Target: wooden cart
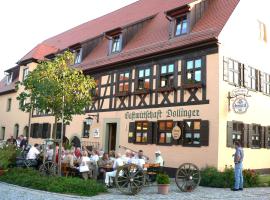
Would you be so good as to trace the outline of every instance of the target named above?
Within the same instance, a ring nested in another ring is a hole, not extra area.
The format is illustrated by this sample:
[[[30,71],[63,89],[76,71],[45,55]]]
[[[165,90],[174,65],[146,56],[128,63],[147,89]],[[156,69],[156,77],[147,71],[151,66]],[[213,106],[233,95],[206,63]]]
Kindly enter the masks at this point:
[[[138,166],[133,164],[128,164],[118,168],[116,173],[115,182],[116,186],[118,190],[125,194],[132,195],[134,195],[140,192],[143,188],[143,187],[150,186],[147,181],[149,179],[149,175],[145,170]],[[175,177],[175,181],[178,188],[183,192],[193,191],[199,184],[201,178],[199,168],[195,165],[191,163],[185,163],[181,165],[180,165],[176,172]]]

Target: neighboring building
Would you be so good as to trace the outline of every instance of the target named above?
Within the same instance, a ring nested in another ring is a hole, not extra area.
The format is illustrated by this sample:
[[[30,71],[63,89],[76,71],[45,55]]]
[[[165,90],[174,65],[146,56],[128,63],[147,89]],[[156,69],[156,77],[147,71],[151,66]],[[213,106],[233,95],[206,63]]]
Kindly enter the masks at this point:
[[[86,115],[74,116],[72,123],[65,127],[65,136],[71,141],[79,145],[84,144],[102,148],[106,151],[118,149],[119,145],[136,150],[142,149],[152,159],[156,150],[161,150],[167,168],[175,168],[185,162],[191,162],[203,167],[210,165],[222,169],[227,165],[233,165],[233,142],[238,139],[245,148],[244,168],[270,169],[270,120],[265,116],[270,110],[270,72],[266,55],[269,48],[267,29],[269,23],[257,18],[256,12],[247,9],[249,2],[236,0],[142,0],[137,2],[48,39],[43,42],[21,59],[15,69],[21,71],[17,79],[22,80],[24,68],[28,66],[34,68],[36,61],[48,58],[67,49],[73,50],[76,56],[74,66],[84,70],[85,74],[89,74],[96,79],[97,87],[93,92],[94,98],[92,106],[86,110]],[[41,142],[40,138],[50,137],[54,121],[53,117],[35,112],[31,118],[30,142]],[[1,110],[0,126],[6,128],[5,139],[9,137],[16,123],[20,126],[19,132],[23,134],[22,127],[27,126],[29,116],[20,112],[17,106],[12,115],[13,119],[5,117],[9,114],[6,110]],[[12,93],[1,93],[0,99],[8,105],[9,97],[15,102],[16,91]],[[94,123],[90,126],[85,122],[89,114],[94,116]],[[248,95],[246,90],[234,90],[238,88],[245,88],[249,90]],[[61,129],[59,123],[58,136]],[[16,81],[14,76],[12,84]]]

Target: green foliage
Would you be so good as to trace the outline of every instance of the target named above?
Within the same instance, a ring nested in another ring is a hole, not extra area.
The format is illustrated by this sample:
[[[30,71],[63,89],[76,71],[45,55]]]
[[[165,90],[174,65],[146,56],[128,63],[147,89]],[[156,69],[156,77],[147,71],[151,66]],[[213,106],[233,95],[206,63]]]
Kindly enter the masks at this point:
[[[0,169],[6,169],[10,167],[11,165],[15,164],[16,160],[16,156],[18,155],[18,151],[17,151],[15,146],[11,145],[7,146],[2,147],[4,148],[0,148]]]
[[[170,184],[170,180],[169,176],[165,173],[158,173],[156,178],[157,184]]]
[[[200,185],[203,186],[211,187],[224,188],[232,188],[234,184],[234,170],[232,167],[228,168],[226,167],[223,173],[219,171],[214,167],[207,167],[201,170],[201,178]],[[253,170],[243,170],[244,183],[244,187],[255,187],[259,186],[259,177],[257,173]]]
[[[12,184],[19,185],[25,187],[52,192],[67,194],[72,194],[84,196],[93,196],[106,191],[106,189],[103,185],[98,183],[94,180],[84,180],[79,178],[63,177],[54,177],[42,176],[38,171],[31,169],[13,168],[7,173],[0,177],[0,181],[6,182]]]
[[[246,169],[244,171],[243,169],[244,183],[244,187],[250,187],[259,186],[259,177],[258,172],[257,174],[254,170]]]
[[[91,104],[91,95],[90,90],[96,86],[95,81],[89,76],[85,76],[82,71],[70,67],[74,62],[74,57],[73,53],[66,51],[64,54],[58,55],[52,60],[40,62],[37,66],[28,76],[23,82],[19,83],[24,89],[17,98],[19,101],[21,111],[30,112],[33,108],[41,112],[46,113],[50,112],[56,117],[57,121],[62,118],[63,102],[63,95],[64,97],[64,116],[65,124],[72,120],[72,115],[80,114],[84,114],[84,109]]]

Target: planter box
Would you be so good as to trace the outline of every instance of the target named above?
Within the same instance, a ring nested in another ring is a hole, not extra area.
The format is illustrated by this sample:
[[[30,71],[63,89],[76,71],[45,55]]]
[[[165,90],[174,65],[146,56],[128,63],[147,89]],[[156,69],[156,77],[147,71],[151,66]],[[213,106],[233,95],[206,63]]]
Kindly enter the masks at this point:
[[[158,184],[158,193],[161,194],[165,195],[169,193],[169,186],[171,185],[167,184]]]

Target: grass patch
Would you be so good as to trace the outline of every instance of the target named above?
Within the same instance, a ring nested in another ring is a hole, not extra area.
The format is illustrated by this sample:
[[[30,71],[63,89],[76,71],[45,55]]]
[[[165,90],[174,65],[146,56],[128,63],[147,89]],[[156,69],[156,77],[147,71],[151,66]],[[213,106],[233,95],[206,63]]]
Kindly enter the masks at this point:
[[[98,183],[94,180],[84,180],[79,178],[65,177],[49,177],[40,175],[38,171],[30,169],[14,168],[5,173],[3,176],[0,176],[0,181],[6,182],[12,184],[30,188],[35,189],[51,192],[66,194],[78,195],[83,196],[93,196],[103,192],[107,191],[103,184]]]
[[[260,175],[259,178],[259,184],[261,187],[265,187],[270,186],[270,175]]]

